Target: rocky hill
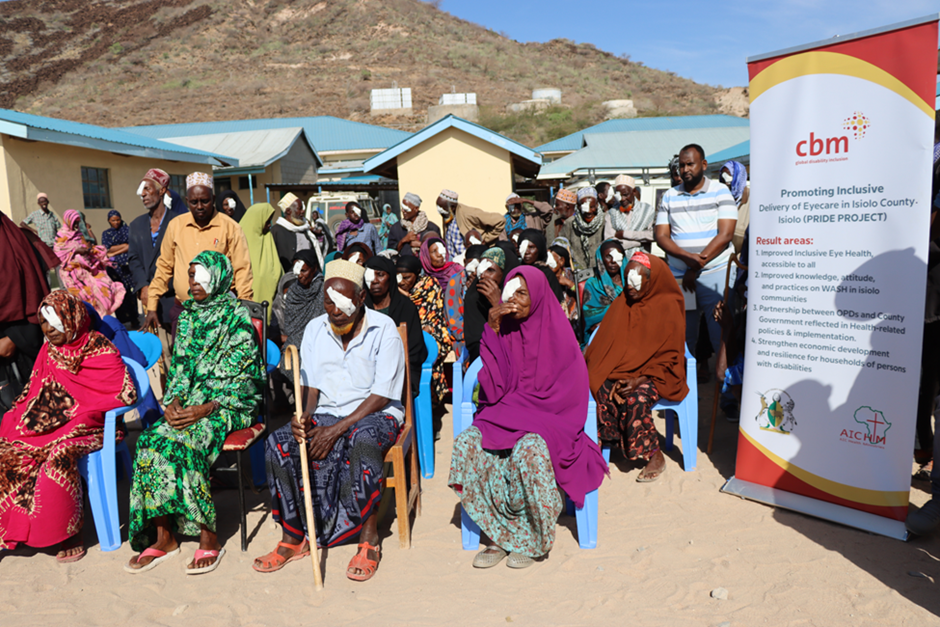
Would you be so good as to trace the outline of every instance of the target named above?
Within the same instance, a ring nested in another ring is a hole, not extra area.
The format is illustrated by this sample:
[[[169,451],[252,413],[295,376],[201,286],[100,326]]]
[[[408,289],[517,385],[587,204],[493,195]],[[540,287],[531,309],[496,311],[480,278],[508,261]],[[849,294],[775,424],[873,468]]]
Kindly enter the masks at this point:
[[[528,99],[534,87],[560,87],[569,125],[596,123],[601,115],[600,101],[631,98],[641,115],[674,115],[743,111],[735,95],[598,50],[593,46],[559,39],[544,43],[520,43],[416,0],[13,0],[0,3],[0,107],[108,126],[288,116],[328,115],[413,129],[424,126],[427,106],[435,105],[443,92],[476,92],[485,121],[503,117],[507,104]],[[370,117],[369,90],[395,86],[412,88],[415,112],[409,117]],[[502,125],[518,130],[514,138],[534,145],[566,130],[553,112],[554,130],[538,129],[539,125]]]

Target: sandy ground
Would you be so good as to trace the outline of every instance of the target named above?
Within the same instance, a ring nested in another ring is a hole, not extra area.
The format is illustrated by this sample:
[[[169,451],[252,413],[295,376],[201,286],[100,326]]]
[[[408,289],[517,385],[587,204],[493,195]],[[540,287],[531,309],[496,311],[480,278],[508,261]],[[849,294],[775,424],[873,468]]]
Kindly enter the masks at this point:
[[[919,626],[940,624],[940,536],[903,543],[718,493],[733,470],[737,427],[719,416],[715,452],[710,458],[700,451],[697,471],[685,474],[681,468],[681,441],[669,456],[667,472],[657,484],[636,484],[638,469],[615,453],[610,476],[600,489],[599,545],[595,550],[579,550],[574,518],[560,517],[555,546],[547,559],[524,571],[513,571],[502,565],[483,571],[470,567],[474,553],[461,550],[457,498],[446,486],[451,450],[448,437],[437,443],[437,476],[423,482],[423,512],[415,521],[412,549],[399,549],[397,523],[391,514],[383,524],[384,559],[373,581],[355,584],[343,575],[355,546],[338,547],[321,556],[325,564],[325,591],[315,593],[310,561],[293,562],[280,572],[264,575],[250,569],[252,558],[272,550],[280,536],[268,513],[266,491],[250,495],[249,552],[240,553],[236,491],[216,490],[220,536],[229,551],[214,574],[190,577],[183,574],[197,543],[184,541],[181,556],[139,576],[126,575],[121,566],[133,555],[126,541],[117,552],[99,551],[90,515],[86,515],[87,558],[75,564],[58,565],[52,552],[22,549],[0,559],[0,625],[186,625],[215,626],[345,624],[406,625],[470,624],[495,625],[687,625],[694,626],[811,625]],[[700,443],[704,450],[711,407],[710,386],[703,386]],[[911,500],[918,505],[927,500],[927,483],[914,481]],[[710,592],[719,586],[729,591],[727,600],[711,599]],[[126,521],[127,481],[119,483]],[[445,436],[449,435],[450,419],[445,418]]]

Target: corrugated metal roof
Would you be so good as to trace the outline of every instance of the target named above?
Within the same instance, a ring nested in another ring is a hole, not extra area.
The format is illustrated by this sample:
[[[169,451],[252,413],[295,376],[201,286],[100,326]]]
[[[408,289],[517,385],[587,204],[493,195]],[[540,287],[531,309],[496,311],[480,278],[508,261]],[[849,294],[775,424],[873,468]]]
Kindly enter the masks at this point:
[[[342,119],[330,116],[278,118],[208,122],[146,126],[124,127],[124,131],[157,139],[188,136],[299,127],[303,128],[309,141],[321,152],[349,150],[382,150],[397,143],[410,136],[411,133]]]
[[[537,178],[567,177],[573,173],[590,169],[626,169],[666,167],[669,161],[682,146],[695,142],[707,150],[721,151],[749,140],[750,132],[749,126],[728,126],[726,127],[696,128],[610,133],[591,133],[584,135],[586,147],[543,166]]]
[[[285,128],[175,137],[166,138],[165,141],[171,143],[195,149],[234,156],[238,159],[240,168],[253,167],[265,167],[287,154],[298,139],[304,139],[322,166],[322,162],[317,154],[315,147],[306,141],[303,127],[289,127]]]
[[[450,114],[426,127],[418,132],[388,149],[366,160],[364,164],[364,172],[373,172],[395,159],[401,154],[443,131],[450,128],[456,128],[487,142],[503,148],[523,161],[518,163],[528,162],[530,168],[536,168],[542,164],[542,156],[526,146],[482,126]]]
[[[607,121],[545,144],[535,149],[541,152],[575,151],[583,147],[583,135],[589,133],[601,133],[678,130],[687,129],[742,127],[750,126],[748,119],[725,115],[704,115],[702,116],[686,116],[616,119]]]
[[[228,164],[238,165],[237,159],[219,154],[185,147],[119,130],[19,112],[0,108],[0,132],[27,139],[108,151],[126,155],[175,160],[196,163],[207,163],[215,165]]]
[[[732,160],[741,160],[746,158],[746,161],[741,162],[746,164],[749,160],[750,150],[750,141],[748,140],[735,145],[707,156],[707,160],[711,163],[720,163]]]

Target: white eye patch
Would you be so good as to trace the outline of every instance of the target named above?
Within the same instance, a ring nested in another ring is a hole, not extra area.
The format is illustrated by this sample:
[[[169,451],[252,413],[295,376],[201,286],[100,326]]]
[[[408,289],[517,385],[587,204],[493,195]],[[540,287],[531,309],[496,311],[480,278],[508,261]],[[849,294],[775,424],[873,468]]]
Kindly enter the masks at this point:
[[[144,192],[145,186],[145,182],[143,181],[142,180],[136,192],[138,196],[142,196]]]
[[[194,282],[200,285],[207,294],[210,292],[209,287],[211,283],[211,275],[207,269],[204,266],[197,264],[194,270]]]
[[[627,279],[628,285],[638,292],[642,290],[642,276],[638,270],[633,268],[628,271],[627,275]]]
[[[440,242],[436,242],[433,246],[433,247],[437,252],[439,254],[442,256],[446,256],[446,249],[445,245]]]
[[[478,259],[472,259],[466,266],[466,271],[468,275],[473,274],[479,266],[480,262]]]
[[[372,268],[367,268],[364,273],[364,277],[365,283],[367,287],[371,285],[375,278],[375,272]]]
[[[520,250],[520,255],[524,257],[526,253],[526,252],[531,245],[531,242],[528,240],[524,240],[522,241],[521,241],[519,246]]]
[[[356,217],[360,217],[361,215],[361,210],[360,208],[356,206],[352,206],[352,210]]]
[[[359,260],[361,256],[360,252],[356,252],[352,254],[348,260],[349,261],[353,263],[358,263]]]
[[[721,179],[726,185],[730,185],[733,181],[733,177],[730,173],[726,171],[722,171],[721,175]]]
[[[304,262],[301,260],[297,260],[294,264],[292,270],[295,275],[299,276],[304,266]]]
[[[226,203],[229,208],[234,210],[236,207],[236,201],[232,198],[227,198]]]
[[[558,265],[554,254],[549,253],[547,257],[547,265],[553,270],[557,269]]]
[[[502,293],[502,301],[507,302],[522,286],[522,280],[518,277],[514,277],[508,281],[505,286]]]
[[[65,333],[64,325],[52,306],[44,306],[41,310],[44,319],[56,330],[61,333]]]
[[[475,236],[471,235],[469,238],[469,243],[472,245],[478,245],[483,244],[481,240]]]
[[[591,213],[591,208],[590,203],[586,201],[587,202],[583,202],[580,206],[580,209],[581,213],[586,215]]]
[[[483,259],[479,264],[476,270],[477,276],[481,278],[488,269],[494,267],[492,262],[488,259]]]
[[[622,267],[622,263],[624,258],[624,256],[619,250],[613,249],[608,252],[610,256],[617,265]]]
[[[165,193],[163,200],[165,207],[170,208],[172,207],[173,200],[171,196],[167,193]]]
[[[402,284],[404,280],[402,275],[401,273],[397,273],[396,277],[399,284]]]
[[[351,299],[338,292],[332,287],[327,287],[327,293],[330,297],[331,301],[347,316],[351,316],[355,313],[356,309]]]
[[[608,186],[606,196],[606,200],[609,201],[615,196],[614,188],[612,186]]]
[[[619,191],[614,193],[614,198],[618,203],[622,201],[622,196],[620,192]]]

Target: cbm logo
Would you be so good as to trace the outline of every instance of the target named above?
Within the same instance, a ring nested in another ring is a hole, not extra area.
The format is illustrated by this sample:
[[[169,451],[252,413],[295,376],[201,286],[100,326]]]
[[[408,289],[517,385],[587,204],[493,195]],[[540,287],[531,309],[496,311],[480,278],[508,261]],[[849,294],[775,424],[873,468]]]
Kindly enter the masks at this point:
[[[848,136],[832,137],[823,139],[815,137],[814,133],[811,132],[808,140],[802,140],[796,146],[796,154],[801,157],[835,154],[843,153],[847,153],[849,149]]]

